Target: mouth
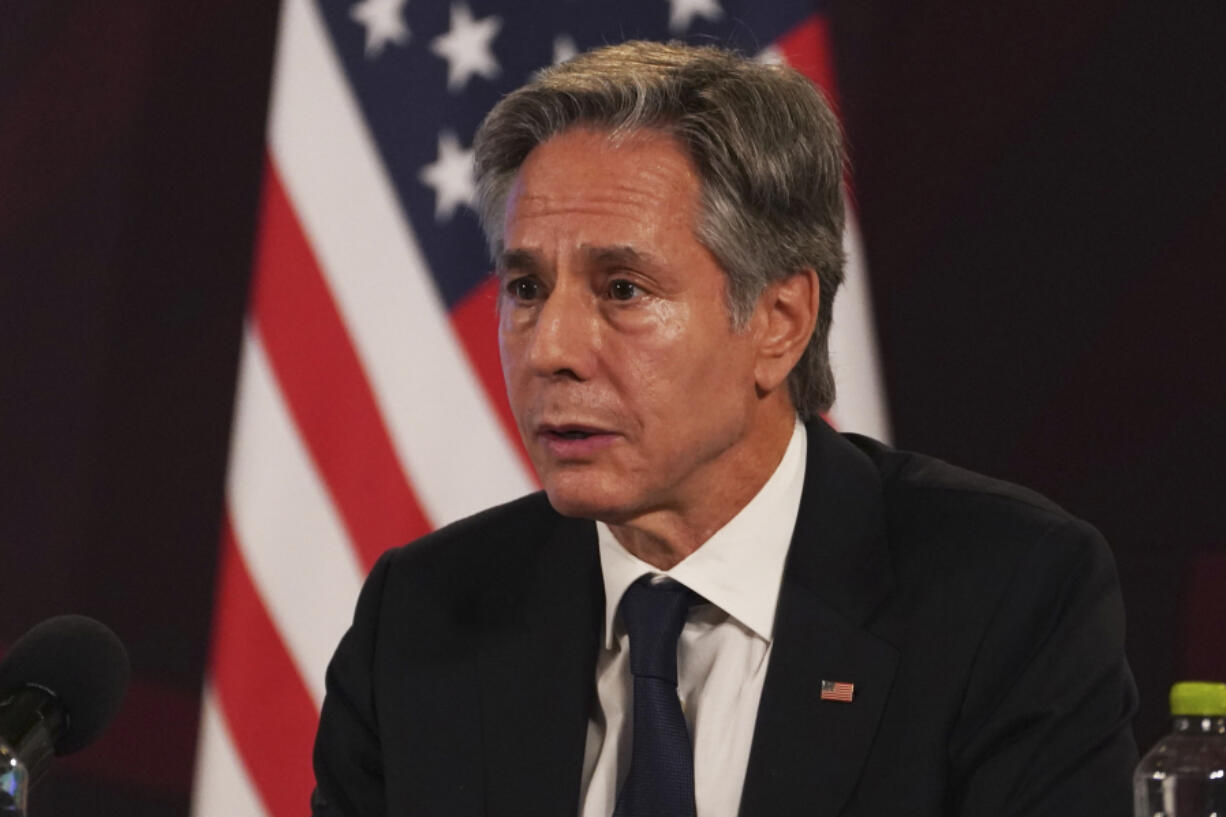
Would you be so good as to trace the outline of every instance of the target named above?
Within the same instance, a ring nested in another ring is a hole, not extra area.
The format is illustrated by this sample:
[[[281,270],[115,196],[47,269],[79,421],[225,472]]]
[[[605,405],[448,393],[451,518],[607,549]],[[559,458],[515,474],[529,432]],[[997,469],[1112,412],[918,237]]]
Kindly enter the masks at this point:
[[[537,429],[537,437],[554,456],[564,459],[578,458],[583,459],[612,444],[617,437],[616,432],[599,427],[581,424],[540,424]]]
[[[609,431],[595,427],[580,425],[557,425],[543,424],[538,429],[538,434],[543,437],[561,440],[585,440],[592,437],[612,434]]]

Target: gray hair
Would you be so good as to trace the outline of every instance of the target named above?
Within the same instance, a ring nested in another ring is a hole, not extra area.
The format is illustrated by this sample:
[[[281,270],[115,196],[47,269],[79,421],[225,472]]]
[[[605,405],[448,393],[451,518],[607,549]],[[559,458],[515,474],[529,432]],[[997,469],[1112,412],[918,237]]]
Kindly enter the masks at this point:
[[[845,162],[839,122],[816,88],[799,73],[785,66],[761,64],[725,49],[638,41],[593,50],[540,73],[533,81],[502,99],[485,118],[474,139],[476,173],[482,225],[494,258],[501,254],[506,201],[520,167],[533,148],[576,125],[607,131],[615,139],[641,129],[656,130],[676,137],[687,149],[701,179],[701,209],[695,237],[714,255],[726,274],[729,311],[734,327],[744,326],[766,286],[810,267],[816,271],[821,289],[817,327],[787,381],[793,405],[804,420],[830,408],[836,392],[827,348],[834,295],[843,278],[842,234],[844,223],[843,175]]]

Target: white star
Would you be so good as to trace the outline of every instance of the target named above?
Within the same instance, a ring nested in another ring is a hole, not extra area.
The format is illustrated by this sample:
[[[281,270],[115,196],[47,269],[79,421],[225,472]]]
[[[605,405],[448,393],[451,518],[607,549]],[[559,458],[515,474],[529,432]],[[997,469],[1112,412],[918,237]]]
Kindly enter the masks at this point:
[[[438,157],[436,161],[422,168],[419,174],[419,180],[433,188],[436,196],[435,218],[437,222],[450,220],[458,206],[462,204],[470,208],[474,207],[476,192],[473,163],[473,151],[462,149],[454,132],[444,131],[438,136]]]
[[[365,52],[368,59],[379,56],[389,41],[401,46],[408,42],[410,33],[402,18],[403,9],[408,0],[362,0],[350,9],[350,18],[366,27],[366,39]]]
[[[670,7],[670,14],[669,27],[672,32],[679,34],[685,32],[692,24],[695,16],[700,16],[709,21],[719,20],[723,15],[723,11],[717,0],[668,0]]]
[[[554,38],[553,45],[553,55],[552,64],[557,65],[570,59],[577,55],[578,51],[576,44],[572,37],[566,34],[559,34]]]
[[[500,73],[500,67],[491,50],[492,39],[498,34],[502,24],[502,19],[494,15],[475,21],[465,3],[456,3],[451,6],[451,27],[448,32],[433,39],[431,43],[432,52],[448,61],[448,89],[453,93],[462,90],[472,75],[478,74],[487,79],[492,79]]]
[[[755,59],[762,64],[771,65],[780,65],[784,64],[785,60],[783,53],[777,46],[771,45],[765,48],[756,55]]]

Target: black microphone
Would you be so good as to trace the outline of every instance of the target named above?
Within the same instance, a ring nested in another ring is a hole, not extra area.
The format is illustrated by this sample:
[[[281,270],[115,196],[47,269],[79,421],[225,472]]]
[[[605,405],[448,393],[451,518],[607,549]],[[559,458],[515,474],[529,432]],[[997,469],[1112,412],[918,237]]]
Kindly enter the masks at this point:
[[[63,755],[79,750],[98,737],[118,711],[130,677],[130,664],[125,648],[110,628],[89,617],[63,614],[36,625],[15,643],[0,665],[0,738],[26,767],[31,787],[46,769],[52,755]]]

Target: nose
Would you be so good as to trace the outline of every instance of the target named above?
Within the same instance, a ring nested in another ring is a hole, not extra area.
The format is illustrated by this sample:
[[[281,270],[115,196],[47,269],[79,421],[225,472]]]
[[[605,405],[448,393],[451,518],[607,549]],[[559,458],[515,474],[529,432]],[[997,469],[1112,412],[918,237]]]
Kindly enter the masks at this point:
[[[563,283],[555,287],[540,307],[525,353],[527,362],[535,375],[554,378],[566,378],[581,381],[589,379],[592,375],[596,364],[596,353],[599,347],[599,318],[588,294],[578,285]]]

